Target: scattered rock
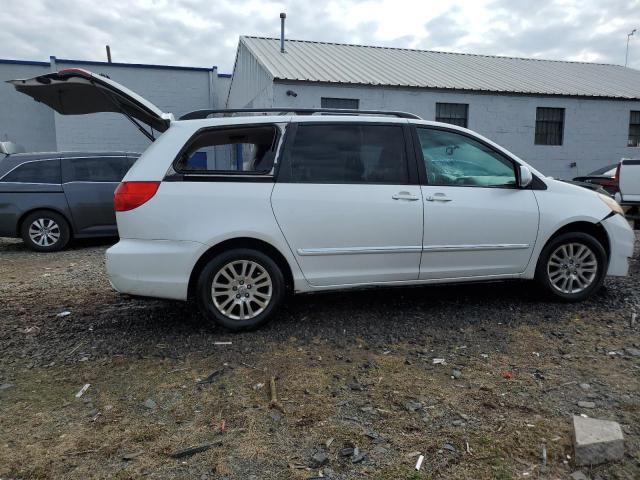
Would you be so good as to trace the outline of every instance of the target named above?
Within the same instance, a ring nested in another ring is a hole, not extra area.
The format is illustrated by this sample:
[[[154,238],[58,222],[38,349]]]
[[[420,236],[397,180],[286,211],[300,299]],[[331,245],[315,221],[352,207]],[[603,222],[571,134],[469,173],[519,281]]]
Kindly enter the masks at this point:
[[[457,451],[457,450],[453,445],[449,443],[445,443],[443,446],[443,449],[456,453]]]
[[[617,422],[582,417],[573,415],[574,440],[575,462],[577,466],[598,464],[612,460],[618,460],[624,458],[624,440],[622,430]]]
[[[405,403],[405,408],[410,412],[414,412],[423,408],[423,406],[421,402],[411,400]]]
[[[151,410],[151,409],[155,409],[157,406],[156,402],[152,399],[147,399],[143,404],[144,407]]]
[[[591,385],[587,383],[580,383],[579,386],[582,390],[589,390],[591,387]]]
[[[352,447],[344,447],[339,452],[341,456],[345,457],[352,456],[354,452],[354,448]]]
[[[576,471],[570,474],[570,478],[573,480],[589,480],[589,476],[588,478],[582,471]]]
[[[458,379],[462,376],[462,372],[460,370],[456,369],[455,368],[452,372],[452,376],[454,379]]]
[[[635,348],[631,347],[627,347],[626,349],[625,347],[625,353],[632,356],[640,356],[640,349]]]
[[[372,450],[372,453],[376,455],[382,455],[388,453],[389,449],[385,447],[380,445],[376,445]]]
[[[354,451],[354,454],[352,458],[352,463],[359,463],[363,461],[365,458],[366,456],[367,455],[361,452],[357,453],[357,455]]]
[[[0,391],[6,390],[15,386],[14,384],[7,383],[3,383],[1,384],[0,385]]]
[[[466,423],[462,420],[459,419],[452,421],[452,423],[455,426],[464,426],[465,424]]]
[[[351,390],[356,391],[363,391],[364,389],[363,385],[359,383],[355,382],[353,382],[348,385]]]
[[[98,410],[94,408],[88,412],[88,416],[92,418],[96,416],[99,412]]]
[[[579,407],[587,409],[592,409],[596,407],[596,406],[595,402],[587,401],[578,401],[577,404]]]
[[[311,458],[312,463],[313,467],[318,467],[326,464],[330,461],[328,457],[325,453],[321,451],[314,454]]]

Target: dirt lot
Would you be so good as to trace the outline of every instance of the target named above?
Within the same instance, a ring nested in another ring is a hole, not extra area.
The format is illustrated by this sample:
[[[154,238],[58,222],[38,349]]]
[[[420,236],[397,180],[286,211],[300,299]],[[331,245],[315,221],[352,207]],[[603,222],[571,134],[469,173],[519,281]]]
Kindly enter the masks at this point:
[[[19,241],[1,240],[0,249],[0,478],[155,478],[308,479],[313,477],[395,479],[568,478],[573,471],[570,422],[572,413],[620,421],[626,436],[626,455],[623,461],[580,470],[591,478],[640,479],[640,357],[634,355],[640,347],[640,324],[630,325],[632,312],[640,312],[640,261],[634,260],[631,277],[608,280],[601,294],[577,306],[541,301],[528,283],[518,283],[394,289],[295,297],[289,301],[275,322],[257,332],[232,335],[203,325],[194,309],[182,303],[126,298],[110,290],[103,267],[105,244],[84,244],[56,254],[29,253]],[[282,412],[269,406],[269,379],[275,377]],[[420,473],[413,469],[419,452],[426,456]],[[187,447],[204,445],[201,452],[179,452]],[[594,402],[594,408],[579,408],[578,401]],[[81,398],[74,397],[84,384],[91,384]],[[543,445],[547,453],[547,465],[541,461]]]

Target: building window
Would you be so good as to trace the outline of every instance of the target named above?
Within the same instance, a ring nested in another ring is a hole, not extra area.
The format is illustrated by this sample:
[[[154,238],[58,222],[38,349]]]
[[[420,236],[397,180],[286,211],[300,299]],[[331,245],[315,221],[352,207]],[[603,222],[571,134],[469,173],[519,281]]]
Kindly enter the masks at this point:
[[[351,109],[355,110],[359,109],[359,99],[338,98],[322,97],[321,100],[321,108]]]
[[[631,111],[630,114],[629,128],[628,145],[630,147],[640,147],[640,111]]]
[[[468,104],[448,103],[436,103],[436,116],[435,121],[440,122],[447,123],[467,128],[468,124]]]
[[[538,107],[536,114],[535,145],[563,145],[564,118],[565,108],[554,108]]]

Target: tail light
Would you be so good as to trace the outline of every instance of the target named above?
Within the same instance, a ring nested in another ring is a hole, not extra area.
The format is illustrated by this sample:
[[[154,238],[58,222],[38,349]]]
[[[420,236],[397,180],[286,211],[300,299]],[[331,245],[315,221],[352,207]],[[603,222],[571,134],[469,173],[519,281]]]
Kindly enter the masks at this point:
[[[615,174],[614,177],[615,183],[618,184],[619,182],[621,166],[622,162],[619,162],[616,168]]]
[[[151,199],[155,194],[159,188],[160,182],[154,181],[136,181],[126,182],[120,183],[116,189],[114,195],[114,206],[116,212],[122,212],[132,210],[142,205]]]

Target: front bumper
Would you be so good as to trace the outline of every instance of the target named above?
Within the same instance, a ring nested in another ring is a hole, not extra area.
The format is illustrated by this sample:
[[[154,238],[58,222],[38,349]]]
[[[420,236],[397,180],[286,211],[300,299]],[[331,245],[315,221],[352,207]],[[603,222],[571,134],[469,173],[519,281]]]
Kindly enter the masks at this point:
[[[204,245],[199,242],[159,240],[121,239],[117,244],[107,250],[106,255],[106,265],[110,283],[117,291],[128,294],[170,299],[187,300],[189,278],[193,267],[204,249]]]
[[[611,276],[627,276],[629,268],[629,258],[633,255],[635,235],[628,222],[622,215],[616,214],[605,219],[601,223],[607,232],[609,239],[611,249],[608,269],[607,274]]]

